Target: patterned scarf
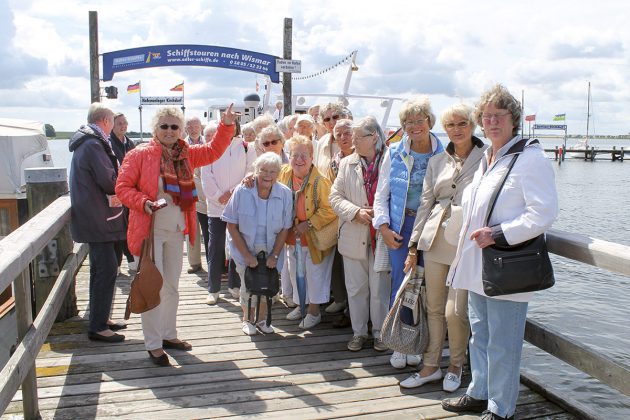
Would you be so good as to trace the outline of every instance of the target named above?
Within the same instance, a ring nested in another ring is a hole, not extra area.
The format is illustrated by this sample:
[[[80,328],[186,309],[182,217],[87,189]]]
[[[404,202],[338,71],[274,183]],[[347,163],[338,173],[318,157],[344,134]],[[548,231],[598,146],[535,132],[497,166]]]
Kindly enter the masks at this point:
[[[329,165],[331,170],[335,177],[336,178],[338,174],[340,164],[341,160],[345,157],[340,149],[332,158]]]
[[[171,196],[175,204],[180,206],[182,211],[186,211],[194,208],[195,204],[198,200],[197,193],[193,178],[193,172],[188,161],[188,148],[186,142],[180,139],[171,149],[162,145],[162,151],[160,167],[160,171],[163,181],[165,192]]]
[[[371,163],[364,158],[360,158],[363,176],[364,186],[365,187],[369,205],[373,206],[376,191],[378,182],[380,162],[382,157],[382,151],[378,151]],[[375,250],[376,244],[376,238],[375,240],[376,230],[370,223],[370,234],[372,245],[372,250]]]

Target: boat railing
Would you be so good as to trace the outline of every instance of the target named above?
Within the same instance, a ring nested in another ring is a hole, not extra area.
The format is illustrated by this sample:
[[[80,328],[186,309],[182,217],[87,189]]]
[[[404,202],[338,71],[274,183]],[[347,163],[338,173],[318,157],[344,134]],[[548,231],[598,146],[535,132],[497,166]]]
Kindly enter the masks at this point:
[[[0,373],[0,413],[4,412],[21,385],[25,418],[38,418],[37,388],[35,370],[35,360],[48,335],[68,289],[88,251],[87,244],[76,245],[64,265],[51,292],[36,319],[32,321],[32,308],[30,295],[31,285],[29,265],[45,247],[70,220],[70,198],[65,196],[58,199],[0,242],[0,291],[13,283],[14,287],[19,339],[16,350]],[[628,367],[581,345],[565,335],[530,319],[527,323],[525,337],[527,341],[627,395],[630,395],[630,371]],[[568,232],[552,229],[547,234],[549,251],[560,256],[625,275],[630,277],[630,247]]]
[[[18,342],[14,352],[0,373],[0,414],[4,412],[21,385],[22,390],[24,419],[38,418],[39,414],[35,366],[35,360],[48,335],[78,270],[88,252],[88,244],[77,244],[66,260],[38,316],[33,320],[31,292],[31,274],[30,265],[48,244],[70,222],[70,196],[63,196],[56,200],[17,229],[0,241],[0,291],[12,285],[15,297],[15,309],[18,333]]]

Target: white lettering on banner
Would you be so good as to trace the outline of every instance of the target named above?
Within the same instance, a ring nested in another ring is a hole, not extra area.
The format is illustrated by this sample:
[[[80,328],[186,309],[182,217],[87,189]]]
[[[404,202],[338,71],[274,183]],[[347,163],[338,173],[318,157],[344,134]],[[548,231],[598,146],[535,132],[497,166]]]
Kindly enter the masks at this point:
[[[121,65],[136,63],[145,61],[144,60],[144,54],[138,54],[140,55],[135,55],[131,56],[115,58],[113,60],[113,66],[123,66]]]
[[[170,105],[183,104],[183,96],[153,96],[151,97],[141,97],[141,105]]]

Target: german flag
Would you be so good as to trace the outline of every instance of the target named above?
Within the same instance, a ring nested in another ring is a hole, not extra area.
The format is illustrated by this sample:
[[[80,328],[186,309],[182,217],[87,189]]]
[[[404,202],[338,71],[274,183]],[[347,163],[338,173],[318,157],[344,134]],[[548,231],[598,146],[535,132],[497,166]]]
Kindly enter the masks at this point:
[[[127,93],[135,93],[140,91],[140,82],[137,82],[137,83],[130,85],[127,88]]]
[[[170,91],[184,92],[184,82],[183,82],[179,84],[170,89]]]

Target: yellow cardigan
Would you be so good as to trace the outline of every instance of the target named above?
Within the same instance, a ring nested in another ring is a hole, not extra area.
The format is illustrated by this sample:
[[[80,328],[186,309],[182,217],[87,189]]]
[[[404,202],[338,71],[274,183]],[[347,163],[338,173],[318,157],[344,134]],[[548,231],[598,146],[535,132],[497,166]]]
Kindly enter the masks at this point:
[[[329,198],[331,187],[331,182],[325,177],[321,175],[317,168],[313,166],[312,171],[307,184],[304,190],[305,198],[305,207],[307,219],[312,225],[314,230],[318,230],[335,220],[337,216],[332,209],[330,205]],[[321,263],[323,259],[333,251],[334,247],[324,251],[316,249],[309,235],[308,247],[313,263],[317,264]],[[284,165],[279,174],[278,181],[288,186],[288,184],[293,175],[293,171],[290,165]],[[314,187],[314,182],[319,177],[317,189],[317,201],[319,206],[315,212]],[[296,217],[294,221],[294,226],[299,223]],[[307,234],[312,235],[311,229]]]

